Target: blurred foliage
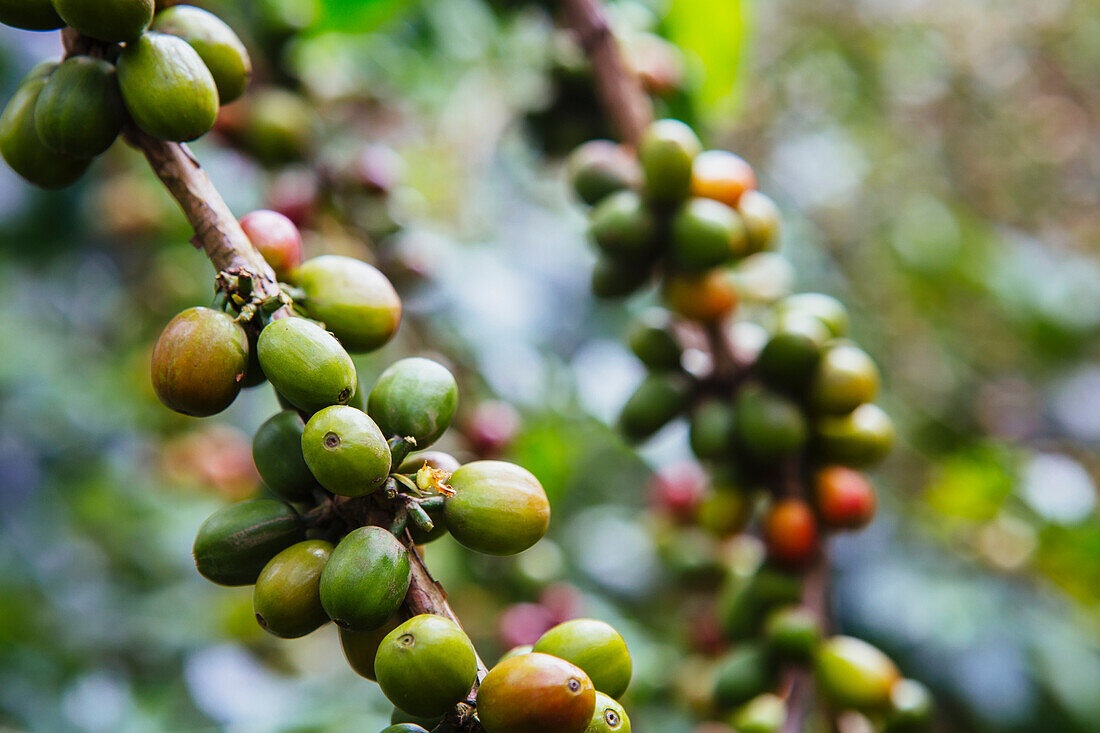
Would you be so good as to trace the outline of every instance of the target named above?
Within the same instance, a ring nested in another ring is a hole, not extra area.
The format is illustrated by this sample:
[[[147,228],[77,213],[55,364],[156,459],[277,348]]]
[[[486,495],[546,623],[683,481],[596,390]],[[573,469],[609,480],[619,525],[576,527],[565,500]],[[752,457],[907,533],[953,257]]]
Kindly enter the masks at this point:
[[[943,730],[1090,731],[1100,725],[1100,523],[1095,506],[1100,428],[1100,147],[1100,7],[1087,0],[734,2],[622,2],[612,9],[620,34],[665,33],[689,53],[683,85],[659,106],[708,121],[710,144],[728,146],[748,159],[785,209],[783,253],[795,263],[798,287],[835,293],[852,304],[856,336],[881,363],[905,445],[876,476],[885,494],[883,517],[862,534],[835,542],[838,624],[879,644],[935,690],[947,711]],[[447,0],[299,3],[300,33],[278,35],[257,13],[291,3],[209,2],[242,31],[257,59],[257,88],[277,85],[305,95],[320,119],[312,158],[264,168],[219,139],[194,147],[236,213],[243,213],[345,165],[365,141],[386,143],[400,153],[406,169],[387,206],[398,232],[363,225],[363,201],[327,202],[307,225],[307,254],[351,251],[399,273],[409,318],[397,342],[359,366],[366,375],[403,353],[441,352],[461,373],[465,400],[497,396],[519,406],[524,426],[507,453],[539,475],[555,504],[551,540],[513,561],[472,559],[444,539],[429,556],[481,650],[503,650],[497,620],[509,603],[535,600],[546,585],[568,580],[584,613],[602,616],[626,633],[640,671],[627,700],[637,731],[687,731],[690,725],[670,700],[691,695],[692,671],[672,676],[696,620],[694,598],[675,596],[642,507],[649,468],[687,457],[685,426],[672,425],[639,453],[622,445],[607,424],[642,373],[617,340],[630,313],[590,300],[583,224],[525,117],[549,104],[560,41],[547,14],[529,4]],[[378,730],[390,712],[377,690],[345,669],[332,628],[293,644],[266,638],[254,625],[248,591],[211,588],[194,573],[188,553],[194,530],[214,506],[257,490],[248,452],[249,434],[276,406],[266,387],[248,392],[218,421],[193,421],[161,410],[147,385],[148,351],[157,330],[180,308],[210,301],[212,270],[188,243],[186,224],[136,154],[118,144],[73,191],[41,194],[0,171],[0,688],[0,725],[26,730]],[[38,58],[59,53],[57,35],[18,33],[0,30],[0,73],[5,93]]]

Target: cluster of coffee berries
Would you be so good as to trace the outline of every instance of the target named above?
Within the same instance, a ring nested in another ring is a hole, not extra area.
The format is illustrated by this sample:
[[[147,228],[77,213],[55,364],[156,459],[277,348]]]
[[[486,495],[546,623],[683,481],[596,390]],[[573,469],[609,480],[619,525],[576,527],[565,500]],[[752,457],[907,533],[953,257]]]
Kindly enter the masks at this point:
[[[695,133],[682,121],[667,119],[654,122],[643,136],[636,154],[621,146],[602,140],[586,142],[571,155],[567,168],[575,192],[589,206],[590,236],[601,254],[593,275],[593,290],[600,297],[623,297],[648,284],[658,269],[662,272],[664,297],[673,310],[692,320],[715,321],[732,311],[738,298],[729,266],[748,255],[772,248],[778,236],[778,209],[770,199],[756,190],[756,180],[750,165],[731,152],[704,149]]]
[[[165,9],[154,17],[154,0],[27,0],[0,4],[0,23],[31,30],[51,30],[67,26],[81,36],[66,60],[39,64],[23,79],[0,119],[0,153],[14,171],[31,183],[47,188],[65,187],[79,178],[94,158],[107,150],[130,121],[150,136],[175,143],[197,139],[213,127],[220,106],[242,95],[252,70],[247,50],[232,29],[210,12],[182,4]]]

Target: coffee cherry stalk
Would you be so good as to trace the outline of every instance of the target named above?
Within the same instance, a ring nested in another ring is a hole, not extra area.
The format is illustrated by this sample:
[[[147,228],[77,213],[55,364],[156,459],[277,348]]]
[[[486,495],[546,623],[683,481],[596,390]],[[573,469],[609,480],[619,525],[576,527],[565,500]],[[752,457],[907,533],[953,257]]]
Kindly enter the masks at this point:
[[[0,118],[0,153],[18,175],[48,189],[72,184],[120,134],[141,151],[183,210],[217,273],[214,306],[188,308],[166,325],[152,353],[152,382],[157,395],[168,408],[193,417],[213,416],[228,407],[242,390],[270,383],[284,409],[263,423],[252,441],[255,466],[274,498],[251,499],[218,510],[200,526],[192,551],[199,574],[222,586],[253,586],[256,622],[278,638],[300,638],[331,622],[337,626],[347,662],[358,674],[376,682],[395,707],[392,731],[484,731],[488,733],[629,731],[629,720],[617,702],[632,677],[630,657],[621,635],[594,619],[566,623],[550,631],[532,652],[512,654],[488,671],[425,566],[419,547],[449,532],[462,546],[491,556],[521,553],[544,537],[551,509],[539,480],[520,466],[488,459],[462,465],[450,455],[426,450],[448,429],[457,411],[459,386],[446,366],[426,358],[407,358],[390,365],[367,390],[349,354],[375,351],[394,337],[401,320],[401,300],[385,275],[367,263],[335,255],[302,261],[301,238],[294,224],[275,212],[253,212],[238,222],[183,143],[210,131],[220,106],[245,92],[251,67],[245,47],[229,27],[210,12],[178,4],[155,15],[153,0],[31,0],[0,5],[0,22],[30,30],[62,29],[68,56],[60,63],[42,63],[27,75]]]
[[[588,206],[589,236],[598,253],[591,288],[600,299],[620,299],[654,285],[662,302],[633,325],[627,342],[648,373],[622,409],[617,427],[629,442],[643,443],[676,418],[686,417],[696,463],[664,468],[652,488],[660,549],[686,582],[715,588],[714,611],[723,639],[706,643],[721,654],[705,662],[692,703],[701,718],[722,721],[741,732],[803,731],[812,702],[809,685],[811,673],[829,711],[857,711],[881,731],[923,730],[931,723],[931,698],[923,685],[902,678],[893,662],[871,644],[846,636],[828,636],[826,533],[859,529],[871,521],[877,505],[875,489],[862,471],[884,459],[896,436],[891,419],[875,403],[881,376],[872,358],[850,339],[848,311],[836,298],[820,293],[783,294],[770,273],[791,274],[791,265],[775,252],[781,223],[777,204],[760,190],[752,165],[730,151],[705,149],[695,131],[678,119],[640,120],[638,110],[649,109],[640,86],[618,59],[615,40],[597,0],[567,0],[564,15],[592,64],[599,95],[625,144],[600,139],[583,144],[567,159],[566,174],[579,202]]]

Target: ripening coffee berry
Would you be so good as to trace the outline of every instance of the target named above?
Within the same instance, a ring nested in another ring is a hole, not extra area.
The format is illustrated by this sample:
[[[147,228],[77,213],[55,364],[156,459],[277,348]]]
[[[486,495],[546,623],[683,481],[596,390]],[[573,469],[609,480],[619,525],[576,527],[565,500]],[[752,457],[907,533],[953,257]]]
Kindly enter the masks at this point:
[[[831,466],[820,469],[815,475],[813,484],[815,502],[822,521],[828,527],[847,529],[857,529],[869,523],[873,517],[877,506],[877,499],[875,489],[865,475],[853,469],[842,466]]]
[[[152,383],[157,396],[165,406],[186,415],[201,417],[217,414],[229,406],[239,393],[248,363],[248,338],[243,328],[229,314],[206,307],[194,307],[181,312],[169,322],[157,340],[152,357]]]
[[[442,714],[466,697],[476,680],[477,662],[474,648],[469,638],[455,622],[441,616],[422,614],[408,620],[389,633],[379,646],[375,663],[375,670],[381,690],[394,705],[415,715],[429,717]]]
[[[821,412],[833,414],[847,414],[862,404],[873,400],[878,390],[880,379],[878,368],[867,353],[851,342],[840,341],[826,348],[817,365],[810,392],[810,402],[813,408]]]
[[[240,224],[249,240],[272,268],[280,282],[289,282],[302,261],[302,238],[296,225],[284,215],[274,211],[261,209],[251,212],[240,219]]]
[[[730,272],[722,268],[717,268],[701,274],[676,273],[666,277],[664,284],[664,296],[669,307],[686,318],[702,322],[711,322],[719,320],[734,310],[738,302],[736,283]]]
[[[780,224],[780,212],[774,201],[760,191],[749,191],[742,196],[737,206],[738,212],[741,216],[746,229],[747,252],[751,254],[774,249],[778,243]]]
[[[253,597],[255,615],[260,626],[277,637],[290,639],[304,636],[330,621],[320,602],[319,589],[320,577],[333,548],[330,543],[320,540],[308,540],[288,547],[276,555],[265,567],[256,580]]]
[[[219,509],[201,525],[194,542],[193,555],[199,573],[209,580],[220,585],[237,586],[253,584],[263,569],[272,558],[286,548],[305,539],[305,529],[302,519],[292,507],[280,501],[256,498]]]
[[[691,193],[693,160],[702,152],[702,145],[693,130],[682,121],[671,119],[654,121],[646,131],[639,146],[638,154],[644,174],[644,187],[647,197],[655,201],[666,203],[675,202],[686,198]]]
[[[574,664],[587,674],[596,690],[617,699],[623,695],[629,685],[632,674],[632,661],[625,642],[620,634],[606,622],[590,619],[575,619],[555,626],[542,635],[534,645],[534,652],[548,654]]]
[[[80,33],[102,41],[115,42],[127,42],[136,40],[149,25],[153,17],[155,4],[154,0],[52,0],[57,12],[67,25]]]
[[[798,566],[803,565],[815,557],[820,548],[820,543],[817,519],[808,504],[800,499],[790,498],[778,501],[770,507],[764,522],[764,539],[770,557],[783,565]]]
[[[368,411],[386,437],[412,437],[418,448],[425,448],[437,440],[449,427],[456,413],[458,404],[458,388],[454,377],[446,367],[430,359],[416,357],[399,360],[382,372],[369,394],[367,402]]]
[[[477,691],[477,710],[479,719],[487,733],[584,733],[595,711],[596,697],[591,681],[583,671],[566,661],[545,654],[533,653],[508,659],[491,669]]]
[[[400,323],[402,311],[401,302],[392,284],[378,269],[363,261],[338,255],[326,255],[308,260],[300,266],[295,274],[296,285],[306,294],[303,304],[310,315],[323,322],[349,351],[355,353],[369,352],[380,348],[394,336]]]
[[[528,549],[544,536],[549,524],[550,506],[542,486],[530,472],[514,464],[486,460],[466,464],[452,474],[448,482],[455,493],[444,500],[444,514],[448,529],[459,543],[475,551],[492,555],[513,555]]]
[[[723,150],[708,150],[699,154],[693,162],[691,178],[691,194],[695,196],[718,201],[730,207],[737,207],[744,194],[755,189],[757,185],[756,177],[752,168],[745,160],[733,153]]]
[[[319,592],[322,604],[326,612],[339,627],[359,631],[367,631],[378,628],[394,615],[405,597],[411,578],[411,567],[407,549],[389,532],[377,526],[367,526],[356,529],[344,537],[333,551],[321,576]]]
[[[293,410],[283,410],[265,421],[256,432],[252,444],[252,457],[258,473],[265,484],[275,494],[288,501],[305,501],[311,498],[311,491],[317,487],[317,481],[306,464],[302,449],[302,436],[305,424],[298,412]]]
[[[345,496],[359,496],[371,493],[382,487],[391,470],[391,452],[385,437],[371,418],[358,409],[343,405],[334,405],[320,410],[311,417],[302,432],[301,451],[310,471],[320,484],[331,492]]]
[[[602,692],[597,691],[595,709],[591,721],[583,733],[630,733],[631,729],[630,721],[624,709],[618,701]]]
[[[245,47],[237,35],[224,21],[208,11],[190,5],[176,5],[159,12],[151,26],[152,30],[182,38],[196,51],[210,72],[215,82],[221,105],[228,104],[241,96],[244,92],[252,72],[251,60]]]
[[[816,679],[821,690],[840,708],[862,711],[882,710],[888,707],[892,688],[902,678],[893,661],[877,648],[862,640],[846,636],[835,636],[824,641],[818,650],[815,663]]]
[[[685,202],[672,218],[670,255],[676,267],[682,270],[694,272],[704,271],[745,255],[747,246],[745,225],[737,211],[721,202],[703,198],[692,198]]]
[[[125,106],[136,124],[146,133],[161,140],[180,142],[195,140],[214,127],[219,106],[218,94],[214,79],[196,51],[182,39],[172,35],[150,32],[126,44],[117,62],[118,80]],[[89,0],[71,0],[85,2]]]
[[[298,316],[272,321],[261,331],[257,345],[260,364],[269,381],[280,394],[301,410],[311,413],[331,405],[346,404],[353,394],[357,380],[355,368],[350,357],[334,336],[313,322]]]

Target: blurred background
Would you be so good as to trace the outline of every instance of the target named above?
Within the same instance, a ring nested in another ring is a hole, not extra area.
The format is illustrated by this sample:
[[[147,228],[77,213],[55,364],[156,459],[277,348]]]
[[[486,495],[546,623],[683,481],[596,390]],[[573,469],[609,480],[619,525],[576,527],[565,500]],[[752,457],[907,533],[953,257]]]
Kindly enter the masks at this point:
[[[881,364],[902,444],[875,476],[884,508],[870,529],[832,542],[837,625],[878,644],[937,695],[944,731],[1092,731],[1100,729],[1100,520],[1096,511],[1100,423],[1100,6],[1090,0],[819,0],[623,0],[609,5],[629,57],[663,112],[697,124],[709,145],[735,150],[750,162],[785,214],[781,252],[794,266],[758,274],[760,288],[828,291],[849,303],[856,337]],[[461,456],[500,455],[531,468],[550,494],[555,513],[548,539],[515,559],[476,558],[445,537],[426,556],[486,660],[559,618],[595,614],[623,631],[635,656],[636,676],[626,702],[638,732],[689,732],[690,675],[670,674],[692,649],[692,605],[675,577],[685,558],[667,557],[650,529],[645,508],[651,470],[689,458],[685,425],[672,424],[639,451],[623,444],[609,425],[644,371],[620,342],[624,327],[648,299],[610,305],[593,300],[583,217],[562,183],[559,157],[584,139],[607,135],[582,60],[541,4],[501,0],[224,0],[203,3],[242,33],[258,67],[253,88],[194,149],[237,215],[265,206],[289,214],[305,231],[307,256],[336,251],[373,260],[395,281],[407,307],[399,338],[358,365],[368,379],[406,353],[436,355],[459,373],[463,400],[459,426],[440,444]],[[270,387],[249,390],[218,419],[190,420],[160,407],[148,381],[148,356],[157,332],[181,308],[211,302],[213,270],[190,244],[186,222],[137,154],[120,143],[72,190],[45,194],[0,169],[0,728],[39,731],[369,731],[384,728],[391,706],[345,665],[333,627],[291,643],[265,636],[252,619],[251,590],[214,587],[197,576],[189,553],[196,527],[216,507],[259,490],[250,455],[251,432],[278,407]],[[0,80],[7,96],[34,63],[60,53],[59,38],[0,29]]]

